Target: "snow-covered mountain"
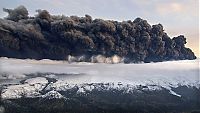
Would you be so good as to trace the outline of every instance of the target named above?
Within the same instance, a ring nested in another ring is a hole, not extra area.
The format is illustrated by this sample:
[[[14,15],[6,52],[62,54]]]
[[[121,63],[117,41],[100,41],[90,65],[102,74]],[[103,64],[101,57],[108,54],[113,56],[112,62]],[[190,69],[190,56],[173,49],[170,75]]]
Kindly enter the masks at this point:
[[[62,97],[66,97],[58,92],[68,91],[74,88],[77,94],[91,92],[89,91],[98,90],[104,91],[109,90],[120,90],[125,93],[129,93],[133,92],[137,90],[145,90],[150,91],[166,89],[171,94],[176,96],[181,97],[181,95],[172,89],[182,86],[193,87],[199,89],[200,86],[199,81],[199,60],[172,61],[158,63],[138,64],[115,64],[93,63],[87,63],[83,62],[77,63],[70,63],[63,61],[42,60],[38,61],[34,60],[22,60],[16,59],[0,58],[0,65],[1,73],[0,77],[1,81],[1,85],[4,87],[1,94],[2,99],[12,99],[24,97],[50,97],[55,96],[55,98]]]

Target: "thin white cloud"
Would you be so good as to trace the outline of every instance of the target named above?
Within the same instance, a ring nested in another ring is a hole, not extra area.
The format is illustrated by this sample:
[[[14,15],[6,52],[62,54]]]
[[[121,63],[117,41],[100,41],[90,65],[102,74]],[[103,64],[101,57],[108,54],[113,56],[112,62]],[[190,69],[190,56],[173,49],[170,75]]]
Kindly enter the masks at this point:
[[[158,14],[162,15],[177,14],[178,13],[179,14],[185,11],[184,6],[180,3],[173,2],[171,3],[167,3],[157,4],[156,6],[156,10],[158,13]]]
[[[171,15],[178,15],[183,17],[186,16],[198,16],[198,1],[196,0],[180,1],[176,0],[178,1],[160,2],[156,2],[158,3],[154,6],[156,7],[155,10],[158,14],[162,16]]]

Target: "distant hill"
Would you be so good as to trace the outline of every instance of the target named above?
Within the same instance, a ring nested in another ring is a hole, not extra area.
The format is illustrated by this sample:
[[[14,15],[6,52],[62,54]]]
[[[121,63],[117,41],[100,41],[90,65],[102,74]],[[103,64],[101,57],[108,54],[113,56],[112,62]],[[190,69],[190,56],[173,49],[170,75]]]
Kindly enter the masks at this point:
[[[191,49],[185,47],[186,42],[186,38],[182,35],[175,37],[171,38],[165,33],[162,24],[151,25],[145,20],[138,18],[132,21],[131,20],[120,22],[111,20],[95,19],[88,15],[84,17],[70,16],[71,17],[50,15],[48,11],[44,10],[37,10],[38,14],[34,17],[29,17],[27,9],[23,6],[20,6],[14,9],[2,9],[9,14],[5,19],[0,19],[0,56],[3,57],[24,58],[41,59],[65,60],[69,55],[74,56],[84,56],[83,61],[91,62],[91,57],[97,55],[101,55],[105,57],[111,57],[114,55],[124,58],[124,62],[130,63],[131,62],[155,62],[171,60],[197,59]]]

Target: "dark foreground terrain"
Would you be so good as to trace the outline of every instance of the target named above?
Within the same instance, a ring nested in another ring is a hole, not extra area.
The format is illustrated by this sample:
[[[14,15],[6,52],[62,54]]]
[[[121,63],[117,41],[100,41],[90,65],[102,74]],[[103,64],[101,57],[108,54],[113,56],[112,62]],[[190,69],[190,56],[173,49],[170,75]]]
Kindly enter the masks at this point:
[[[22,58],[41,59],[48,58],[46,59],[66,60],[68,57],[68,55],[75,56],[84,56],[76,61],[81,61],[92,62],[92,56],[98,55],[102,55],[106,57],[110,57],[114,55],[125,58],[123,62],[138,62],[142,61],[147,62],[157,62],[161,61],[174,60],[195,59],[196,57],[191,49],[185,47],[186,42],[186,38],[182,35],[170,38],[164,30],[163,26],[160,24],[154,25],[150,25],[147,21],[137,17],[134,21],[130,20],[121,22],[111,20],[93,19],[90,15],[85,15],[85,17],[69,16],[71,17],[61,16],[57,16],[49,14],[49,12],[45,10],[37,10],[38,14],[34,17],[29,17],[27,9],[23,6],[20,6],[14,9],[4,9],[4,11],[8,13],[8,17],[4,19],[0,19],[0,56],[3,57]]]

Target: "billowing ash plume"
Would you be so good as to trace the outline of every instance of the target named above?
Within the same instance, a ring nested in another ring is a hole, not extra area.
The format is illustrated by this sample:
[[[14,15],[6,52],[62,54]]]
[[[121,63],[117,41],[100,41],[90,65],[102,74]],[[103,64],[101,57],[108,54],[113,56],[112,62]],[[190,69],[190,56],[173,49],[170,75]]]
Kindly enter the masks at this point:
[[[111,20],[93,19],[90,15],[85,15],[85,17],[69,16],[71,17],[63,16],[57,16],[49,14],[49,12],[45,10],[38,10],[35,12],[39,13],[34,17],[29,17],[27,9],[23,6],[20,6],[14,9],[2,9],[9,14],[5,19],[0,19],[0,56],[12,57],[19,58],[26,58],[41,59],[46,58],[51,59],[62,60],[69,59],[68,55],[69,56],[73,56],[75,60],[82,59],[79,61],[98,62],[100,56],[105,60],[110,58],[109,62],[113,62],[112,58],[116,56],[120,58],[125,62],[137,62],[144,61],[144,62],[173,60],[194,59],[197,57],[194,54],[190,49],[185,47],[186,42],[186,38],[182,35],[175,37],[171,39],[164,31],[163,26],[160,24],[150,26],[147,21],[140,18],[137,18],[133,21],[130,20],[121,22]]]

